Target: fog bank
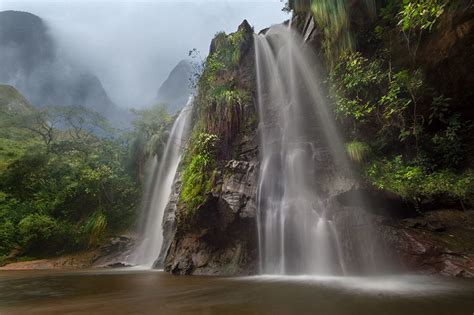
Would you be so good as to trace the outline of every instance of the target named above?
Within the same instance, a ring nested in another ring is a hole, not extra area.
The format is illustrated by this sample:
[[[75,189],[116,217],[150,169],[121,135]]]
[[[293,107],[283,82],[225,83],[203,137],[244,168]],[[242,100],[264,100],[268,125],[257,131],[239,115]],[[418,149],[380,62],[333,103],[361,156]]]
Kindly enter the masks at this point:
[[[94,1],[83,0],[43,1],[3,0],[0,4],[0,10],[20,10],[35,14],[45,20],[58,44],[61,54],[98,76],[111,99],[117,104],[124,107],[141,107],[150,104],[156,96],[159,87],[171,70],[179,61],[188,57],[188,51],[196,47],[204,57],[207,53],[210,42],[215,33],[222,30],[228,32],[234,31],[243,19],[247,19],[256,31],[275,23],[279,23],[288,18],[287,14],[281,11],[283,5],[279,0],[255,1],[208,1],[204,0],[186,1],[114,1],[110,0]]]

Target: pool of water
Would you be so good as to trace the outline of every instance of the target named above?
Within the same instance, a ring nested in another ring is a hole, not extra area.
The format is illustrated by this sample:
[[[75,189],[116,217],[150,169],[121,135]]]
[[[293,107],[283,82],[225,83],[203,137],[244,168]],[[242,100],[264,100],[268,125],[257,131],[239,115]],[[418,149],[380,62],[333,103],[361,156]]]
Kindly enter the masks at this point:
[[[72,272],[46,271],[0,271],[0,315],[13,314],[322,314],[326,315],[357,314],[429,314],[470,315],[474,313],[474,280],[443,278],[405,275],[401,276],[363,278],[354,277],[272,276],[242,277],[229,278],[221,277],[177,277],[158,271],[128,270],[93,270]]]

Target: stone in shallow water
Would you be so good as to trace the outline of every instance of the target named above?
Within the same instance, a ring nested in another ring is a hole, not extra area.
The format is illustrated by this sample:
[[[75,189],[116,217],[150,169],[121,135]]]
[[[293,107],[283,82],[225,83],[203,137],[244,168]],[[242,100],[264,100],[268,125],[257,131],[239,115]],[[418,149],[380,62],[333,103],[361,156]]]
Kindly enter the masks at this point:
[[[116,263],[111,263],[106,266],[106,267],[111,268],[121,268],[132,267],[134,266],[125,262],[114,262]]]

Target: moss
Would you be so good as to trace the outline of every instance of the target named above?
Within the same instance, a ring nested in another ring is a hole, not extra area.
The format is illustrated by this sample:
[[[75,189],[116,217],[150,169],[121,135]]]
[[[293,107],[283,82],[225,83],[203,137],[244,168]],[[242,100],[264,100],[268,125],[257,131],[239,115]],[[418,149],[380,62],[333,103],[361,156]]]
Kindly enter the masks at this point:
[[[195,104],[198,114],[198,123],[201,127],[200,131],[212,134],[219,134],[222,146],[221,150],[227,152],[232,147],[232,143],[241,129],[245,106],[251,101],[251,94],[243,83],[241,71],[242,54],[243,48],[250,38],[244,28],[240,28],[237,32],[228,35],[222,32],[216,34],[212,42],[210,54],[206,60],[203,72],[198,82],[198,93]]]
[[[194,132],[184,159],[184,166],[181,177],[182,183],[182,187],[179,199],[180,208],[184,209],[184,216],[189,217],[195,214],[195,210],[205,201],[208,194],[212,189],[215,183],[217,162],[215,154],[218,136],[201,132]],[[182,221],[184,217],[177,218]]]
[[[193,116],[194,126],[181,166],[181,179],[182,185],[179,197],[177,219],[180,228],[186,228],[195,216],[197,211],[209,198],[210,192],[218,192],[220,188],[216,183],[221,166],[218,161],[227,159],[232,155],[233,145],[243,128],[248,128],[244,125],[245,111],[252,98],[246,75],[243,70],[243,54],[252,42],[251,31],[243,23],[237,32],[230,34],[222,32],[217,33],[212,41],[210,53],[204,64],[202,73],[197,83],[198,92],[195,99]]]
[[[241,57],[241,47],[245,38],[243,31],[238,31],[227,36],[224,32],[218,32],[213,40],[213,47],[210,54],[206,60],[203,72],[198,83],[199,90],[198,97],[198,101],[199,105],[204,107],[216,99],[221,103],[231,103],[236,96],[243,92],[236,90],[236,85],[234,72],[238,69]]]
[[[204,94],[206,94],[207,89],[213,87],[217,84],[219,86],[224,86],[233,80],[233,76],[225,76],[238,68],[241,57],[241,46],[244,40],[244,35],[242,31],[237,32],[229,35],[227,35],[223,32],[218,32],[213,40],[213,48],[209,56],[207,57],[202,75],[199,81],[199,88],[204,90]]]

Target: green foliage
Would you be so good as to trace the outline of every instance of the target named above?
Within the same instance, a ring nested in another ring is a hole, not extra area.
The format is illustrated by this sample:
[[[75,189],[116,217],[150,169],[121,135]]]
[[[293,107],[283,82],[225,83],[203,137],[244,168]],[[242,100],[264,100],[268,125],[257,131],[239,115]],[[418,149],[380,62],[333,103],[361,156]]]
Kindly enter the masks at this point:
[[[51,141],[43,142],[36,140],[36,144],[10,162],[0,174],[0,233],[3,237],[0,241],[0,255],[7,255],[16,245],[20,245],[23,256],[31,253],[43,255],[75,250],[88,246],[89,242],[94,243],[104,235],[117,232],[126,228],[133,222],[134,212],[140,196],[136,183],[128,173],[125,166],[127,161],[127,147],[125,143],[113,138],[102,138],[95,134],[101,124],[104,130],[103,119],[88,110],[63,108],[56,112],[49,112],[50,118],[57,114],[61,119],[62,129],[52,128],[50,122],[40,123],[51,131]],[[18,120],[22,131],[34,134],[32,125],[22,125],[27,121],[24,116],[12,116],[12,121]],[[16,140],[21,147],[21,138]]]
[[[166,107],[162,105],[158,105],[147,109],[139,110],[135,110],[134,112],[137,116],[133,123],[134,127],[134,131],[128,135],[130,144],[129,147],[129,160],[132,171],[135,178],[140,179],[143,177],[145,162],[155,155],[159,159],[163,154],[175,117],[171,117],[168,113]]]
[[[199,133],[191,137],[190,146],[186,154],[185,163],[185,167],[182,173],[182,187],[180,197],[180,202],[185,204],[187,211],[187,215],[193,214],[197,207],[205,201],[207,194],[213,186],[213,171],[216,167],[216,159],[215,155],[218,141],[218,137],[216,135],[204,133]]]
[[[370,148],[366,143],[358,141],[353,141],[347,144],[346,145],[346,150],[348,154],[351,159],[352,160],[359,163],[364,161],[369,153],[370,152]]]
[[[417,158],[421,157],[422,147],[427,145],[422,143],[422,139],[429,140],[434,144],[442,142],[447,149],[450,140],[452,152],[459,156],[461,152],[456,136],[461,128],[461,124],[456,125],[457,119],[449,116],[449,99],[432,93],[432,89],[428,88],[425,83],[422,72],[418,70],[399,69],[387,68],[383,58],[375,57],[370,60],[357,51],[343,54],[331,72],[332,93],[335,103],[335,111],[337,118],[347,126],[352,138],[358,138],[371,137],[374,132],[379,138],[381,144],[389,145],[399,142],[414,145]],[[441,126],[441,133],[434,138],[423,131],[435,122]],[[420,109],[422,103],[425,108],[428,102],[431,111],[430,115]],[[449,161],[454,161],[454,157],[450,157]]]
[[[343,54],[331,73],[331,79],[334,96],[336,97],[335,108],[336,115],[341,118],[351,118],[358,122],[363,123],[367,122],[373,112],[376,110],[378,101],[376,92],[373,88],[380,85],[386,77],[378,60],[370,61],[359,53],[347,53]]]
[[[32,147],[37,146],[41,144],[41,139],[35,134],[30,131],[19,127],[17,118],[20,114],[15,113],[0,111],[0,172],[4,170],[11,163],[20,157]]]
[[[370,47],[371,55],[347,51],[340,55],[330,72],[330,80],[335,112],[338,120],[343,126],[346,138],[354,140],[345,147],[350,158],[359,163],[369,182],[379,188],[393,192],[419,208],[421,204],[433,202],[441,204],[473,205],[474,185],[474,175],[468,167],[468,144],[471,138],[472,124],[451,107],[452,100],[442,95],[426,82],[424,72],[418,65],[417,52],[422,36],[432,30],[447,7],[448,1],[434,0],[406,1],[386,1],[380,11],[380,17],[367,37],[364,47]],[[401,51],[410,59],[400,56]]]
[[[173,123],[174,119],[169,115],[165,106],[159,105],[147,109],[139,110],[135,110],[134,112],[138,117],[132,122],[135,128],[134,141],[142,141],[140,150],[147,156],[151,156],[155,155],[160,156],[163,152],[169,135],[170,129]]]
[[[182,187],[180,192],[177,219],[181,227],[186,226],[196,213],[200,205],[205,203],[211,190],[216,188],[215,183],[218,165],[217,163],[218,153],[228,154],[232,149],[232,141],[245,126],[242,126],[243,111],[250,102],[251,96],[249,85],[253,83],[251,73],[246,73],[247,67],[242,65],[242,54],[245,50],[245,45],[252,41],[252,35],[245,27],[241,27],[237,32],[230,34],[222,32],[217,33],[212,41],[210,53],[203,64],[202,71],[197,84],[197,94],[195,99],[193,117],[195,121],[192,134],[181,164],[181,177]],[[192,50],[189,54],[196,56],[196,51]]]
[[[239,131],[241,126],[242,113],[246,105],[250,103],[251,97],[248,86],[247,88],[243,82],[248,78],[242,79],[242,67],[240,67],[242,46],[252,40],[250,33],[246,33],[246,29],[242,28],[236,32],[228,35],[223,32],[217,33],[211,44],[211,51],[204,64],[204,67],[198,83],[198,92],[195,101],[196,114],[198,118],[196,132],[203,132],[211,134],[219,134],[222,146],[229,146]]]
[[[288,3],[289,8],[299,12],[311,12],[315,22],[323,33],[323,49],[328,61],[332,64],[343,52],[354,49],[355,41],[351,29],[351,1],[347,0],[293,0]],[[376,6],[374,0],[362,0],[369,17],[375,15]]]
[[[369,123],[378,125],[378,133],[382,134],[387,133],[391,134],[396,133],[401,141],[417,137],[421,131],[424,120],[419,117],[416,111],[416,103],[423,92],[421,88],[423,84],[420,72],[404,70],[394,71],[383,66],[382,60],[375,58],[370,61],[357,52],[351,52],[343,54],[331,73],[332,91],[335,98],[335,111],[338,119],[348,121],[353,128],[352,133],[357,133]]]
[[[474,183],[474,175],[470,171],[460,176],[449,170],[431,171],[423,165],[404,163],[401,156],[397,156],[391,160],[386,160],[372,162],[366,169],[366,174],[369,180],[378,188],[394,192],[408,201],[418,205],[424,202],[432,202],[437,199],[444,199],[448,198],[454,200],[465,201],[472,192],[472,183]]]
[[[31,211],[46,214],[61,221],[62,226],[69,223],[75,231],[83,231],[83,225],[88,226],[87,219],[93,211],[101,211],[109,223],[110,231],[116,231],[127,227],[133,219],[134,210],[138,202],[139,195],[133,180],[126,173],[122,166],[112,164],[108,165],[97,156],[85,161],[77,155],[60,157],[53,154],[32,153],[12,164],[5,173],[1,175],[2,183],[0,189],[6,193],[6,197],[0,203],[0,218],[9,219],[14,222],[18,222]],[[71,235],[72,239],[65,238],[65,247],[74,248],[86,245],[85,238],[79,233]],[[42,249],[46,250],[49,243],[51,251],[64,249],[46,240]],[[35,246],[40,242],[24,242],[25,250],[35,250]],[[86,233],[91,233],[93,239],[104,231],[86,229]],[[62,238],[66,231],[55,230],[55,239]]]
[[[217,105],[217,107],[224,107],[230,104],[243,104],[249,100],[249,96],[247,92],[239,89],[230,89],[226,87],[222,86],[218,86],[213,88],[209,92],[209,99]]]
[[[212,88],[216,83],[217,77],[226,73],[230,73],[237,68],[240,58],[240,46],[243,41],[244,37],[242,32],[238,32],[228,35],[223,32],[218,32],[215,36],[212,43],[214,49],[206,59],[202,76],[198,86],[201,88]],[[223,84],[227,83],[225,79]],[[232,78],[228,79],[232,81]]]
[[[336,56],[343,51],[348,49],[352,49],[354,45],[353,37],[350,31],[350,24],[348,8],[348,3],[344,0],[315,0],[311,2],[311,11],[317,24],[324,31],[324,46],[325,52],[328,57]]]
[[[408,52],[412,58],[413,63],[415,62],[420,43],[424,32],[429,32],[435,24],[444,11],[445,6],[448,4],[448,0],[404,0],[397,17],[398,17],[398,25],[402,32],[407,45]]]
[[[403,31],[416,30],[431,30],[443,12],[448,2],[447,0],[404,0],[400,11],[398,15],[399,20],[398,24]]]
[[[349,156],[356,161],[363,161],[369,151],[375,152],[367,172],[369,180],[379,188],[389,190],[416,204],[442,196],[453,199],[464,200],[469,192],[462,186],[470,181],[470,176],[458,176],[449,169],[458,165],[464,160],[465,152],[463,137],[469,129],[461,120],[459,115],[450,111],[449,99],[439,95],[433,95],[431,89],[426,86],[421,71],[402,69],[397,70],[384,67],[383,59],[374,58],[370,60],[359,53],[345,53],[331,73],[332,90],[335,96],[335,111],[338,118],[347,128],[351,138],[358,139],[346,146]],[[387,159],[391,152],[403,149],[403,144],[413,147],[406,152],[406,163],[399,157]],[[419,165],[424,158],[424,164]]]
[[[243,31],[238,31],[227,36],[224,32],[217,33],[213,40],[213,50],[207,58],[204,65],[204,69],[198,84],[199,88],[198,100],[203,105],[215,102],[222,105],[227,104],[231,104],[234,102],[241,102],[247,95],[243,91],[236,89],[236,84],[233,73],[238,67],[241,57],[240,53],[242,44],[244,40],[244,35]],[[199,99],[199,96],[205,96],[205,99]]]
[[[85,225],[85,230],[89,237],[89,245],[93,245],[97,244],[100,239],[100,238],[104,233],[106,229],[107,225],[107,217],[102,213],[98,211],[97,211],[90,216]]]
[[[6,255],[9,253],[10,249],[14,247],[17,238],[15,225],[9,220],[4,220],[4,221],[0,223],[0,255]]]
[[[218,32],[215,36],[213,42],[215,50],[210,56],[210,64],[220,65],[214,70],[231,70],[237,67],[240,60],[240,46],[244,39],[244,35],[242,31],[237,31],[237,32],[227,35],[223,32]]]
[[[18,225],[18,230],[21,241],[21,244],[26,251],[33,250],[40,250],[44,249],[47,245],[54,238],[58,231],[58,223],[51,217],[47,215],[35,214],[30,214],[21,220]]]
[[[454,167],[460,164],[463,160],[464,151],[464,147],[462,143],[463,140],[461,134],[462,130],[465,126],[461,123],[459,114],[453,114],[446,122],[446,129],[437,131],[431,138],[432,143],[435,154],[441,157],[444,165],[449,165]]]

